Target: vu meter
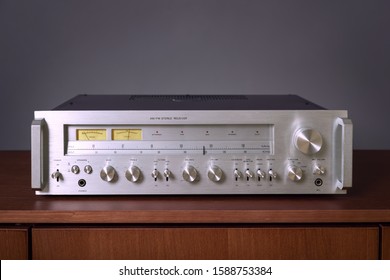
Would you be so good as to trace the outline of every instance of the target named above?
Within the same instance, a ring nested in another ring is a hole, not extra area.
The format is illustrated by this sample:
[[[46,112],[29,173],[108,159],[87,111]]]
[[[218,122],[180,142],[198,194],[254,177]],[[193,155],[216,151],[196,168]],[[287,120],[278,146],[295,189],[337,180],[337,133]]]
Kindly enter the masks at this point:
[[[122,140],[126,141],[135,140],[142,140],[142,129],[112,129],[112,140]]]
[[[77,129],[76,131],[77,135],[77,137],[76,135],[77,140],[86,141],[99,141],[106,140],[106,130],[104,129]]]
[[[83,95],[79,95],[50,111],[36,111],[31,128],[32,136],[32,187],[38,195],[174,195],[273,194],[345,194],[352,183],[352,123],[346,110],[328,110],[296,95]]]

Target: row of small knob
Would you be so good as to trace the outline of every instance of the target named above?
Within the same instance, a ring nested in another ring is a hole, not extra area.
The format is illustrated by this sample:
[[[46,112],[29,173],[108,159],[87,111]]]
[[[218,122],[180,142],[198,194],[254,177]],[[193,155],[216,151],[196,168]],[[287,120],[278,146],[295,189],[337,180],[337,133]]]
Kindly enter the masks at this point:
[[[116,176],[116,171],[113,166],[107,165],[101,169],[100,175],[101,179],[105,181],[110,182],[114,180]],[[133,165],[126,170],[125,175],[128,181],[132,182],[136,182],[140,180],[141,176],[141,171],[137,166]],[[160,173],[157,169],[154,169],[151,174],[151,175],[156,181],[160,174]],[[168,180],[171,175],[171,173],[169,169],[165,169],[163,173],[165,178]]]
[[[71,168],[71,172],[75,174],[78,174],[80,171],[80,167],[77,165],[73,165]],[[84,165],[84,172],[88,174],[91,174],[93,170],[91,166],[90,165],[86,165],[85,167]]]
[[[125,177],[131,182],[136,182],[140,180],[141,176],[141,170],[137,166],[133,165],[127,169],[125,173]],[[110,182],[114,180],[116,175],[115,169],[111,165],[107,165],[101,170],[100,175],[101,179],[105,181]],[[193,182],[197,179],[198,175],[198,171],[192,166],[187,166],[183,171],[182,175],[184,179],[189,182]],[[150,175],[155,179],[153,180],[157,180],[161,173],[155,168]],[[163,173],[163,175],[166,179],[168,181],[171,176],[171,171],[166,168]]]
[[[197,169],[190,165],[184,168],[182,174],[183,179],[188,182],[193,182],[197,181],[199,174]],[[224,178],[224,173],[220,167],[214,165],[210,167],[207,174],[209,179],[214,182],[219,182]],[[101,179],[105,181],[110,182],[114,180],[116,176],[116,170],[111,165],[107,165],[101,170],[100,175]],[[133,182],[137,182],[141,177],[141,170],[137,166],[133,165],[126,170],[125,175],[128,181]],[[267,171],[270,179],[271,180],[277,178],[277,173],[271,169]],[[234,176],[236,180],[243,177],[242,173],[238,169],[234,169]],[[160,172],[155,168],[150,175],[156,180],[160,176]],[[255,176],[253,172],[248,169],[244,172],[247,180]],[[262,178],[262,179],[266,177],[266,173],[262,170],[258,169],[256,173],[259,179]],[[163,175],[166,179],[168,181],[171,175],[171,171],[168,169],[164,169]]]
[[[236,168],[234,171],[234,177],[236,181],[244,177],[245,176],[248,181],[255,176],[257,176],[258,180],[266,178],[266,174],[263,170],[259,169],[255,173],[248,169],[245,170],[244,174]],[[292,181],[297,182],[303,180],[303,171],[300,167],[293,165],[289,165],[287,169],[287,177]],[[138,182],[141,176],[141,171],[137,166],[133,165],[126,169],[125,176],[129,182]],[[182,175],[183,179],[188,182],[195,182],[198,178],[198,172],[196,168],[189,165],[184,168]],[[114,180],[116,176],[116,170],[111,165],[107,165],[101,170],[100,175],[101,179],[105,181],[110,182]],[[209,168],[208,173],[208,178],[214,182],[220,182],[224,176],[224,172],[218,166],[214,165]],[[313,171],[313,175],[321,175],[325,174],[325,168],[316,164]],[[270,181],[277,178],[278,174],[270,168],[267,173]],[[157,180],[161,173],[155,168],[150,175],[156,180]],[[162,175],[166,178],[167,182],[171,176],[171,171],[166,168]],[[61,174],[58,170],[52,174],[52,178],[57,180],[61,179]],[[76,174],[80,172],[79,166],[75,165],[70,170]],[[92,167],[88,165],[83,169],[88,174],[92,172]]]

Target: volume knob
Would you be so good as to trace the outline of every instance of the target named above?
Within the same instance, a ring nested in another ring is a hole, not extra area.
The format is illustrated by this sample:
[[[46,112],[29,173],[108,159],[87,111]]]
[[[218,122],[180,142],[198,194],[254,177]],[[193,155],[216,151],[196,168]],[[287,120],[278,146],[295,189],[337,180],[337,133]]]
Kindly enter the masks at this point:
[[[113,181],[116,175],[116,171],[115,170],[112,166],[108,165],[107,165],[101,170],[100,175],[101,179],[105,181],[109,182]]]
[[[188,182],[193,182],[197,179],[198,173],[195,167],[191,166],[187,166],[183,171],[182,175],[184,180]]]
[[[218,182],[222,180],[223,176],[223,172],[222,169],[217,166],[211,166],[208,172],[208,176],[210,180],[214,182]]]
[[[320,151],[322,147],[323,143],[323,140],[321,134],[317,131],[313,129],[309,129],[305,128],[304,129],[300,129],[295,133],[294,142],[296,148],[301,152],[308,155],[314,154]]]
[[[303,174],[303,173],[302,169],[296,166],[289,166],[288,169],[288,178],[292,181],[298,182],[298,181],[302,180]]]
[[[132,182],[136,182],[140,179],[141,173],[140,169],[137,166],[133,165],[127,169],[125,173],[125,177],[126,177],[128,181]]]

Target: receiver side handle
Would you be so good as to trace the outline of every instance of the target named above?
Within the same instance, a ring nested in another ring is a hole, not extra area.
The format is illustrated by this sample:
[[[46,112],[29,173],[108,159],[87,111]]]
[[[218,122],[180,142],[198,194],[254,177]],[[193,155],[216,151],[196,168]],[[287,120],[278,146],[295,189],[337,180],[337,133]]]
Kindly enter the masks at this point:
[[[338,165],[340,169],[336,174],[339,174],[336,183],[338,188],[341,189],[352,186],[352,181],[353,147],[353,129],[352,120],[345,118],[338,118],[337,123],[338,129],[341,129],[341,135],[338,137],[342,138],[335,141],[340,141],[340,148],[338,152],[341,153],[340,161],[341,161]]]
[[[41,190],[45,187],[44,168],[44,127],[46,123],[44,119],[34,119],[31,125],[31,188],[35,190]]]

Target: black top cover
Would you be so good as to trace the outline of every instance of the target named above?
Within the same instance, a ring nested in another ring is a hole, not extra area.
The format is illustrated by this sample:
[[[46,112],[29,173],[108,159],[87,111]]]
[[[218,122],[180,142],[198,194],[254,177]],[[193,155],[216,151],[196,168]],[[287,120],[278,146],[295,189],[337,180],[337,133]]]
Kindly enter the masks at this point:
[[[58,106],[53,110],[157,110],[245,110],[324,110],[326,109],[296,95],[79,95]]]

